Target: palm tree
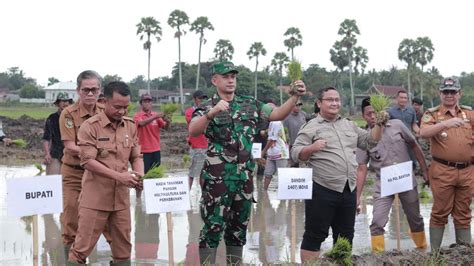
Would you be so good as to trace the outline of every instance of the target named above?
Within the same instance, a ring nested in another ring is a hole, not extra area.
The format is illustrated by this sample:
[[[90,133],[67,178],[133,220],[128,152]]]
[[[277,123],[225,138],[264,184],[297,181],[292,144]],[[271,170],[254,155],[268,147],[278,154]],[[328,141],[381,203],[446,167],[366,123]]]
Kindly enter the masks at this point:
[[[198,90],[200,77],[200,72],[201,52],[201,46],[207,42],[205,38],[204,37],[204,30],[212,30],[213,32],[214,28],[213,25],[209,22],[207,17],[203,17],[198,17],[191,25],[190,31],[193,31],[199,34],[199,45],[198,62],[197,67],[196,84],[196,88],[194,89]]]
[[[255,75],[255,99],[257,99],[257,80],[258,60],[260,55],[265,56],[267,52],[262,43],[260,42],[254,42],[251,46],[247,54],[249,57],[249,59],[256,58]]]
[[[410,73],[412,69],[416,62],[416,43],[414,40],[410,39],[405,39],[399,44],[398,53],[398,59],[407,63],[407,68],[408,90],[409,102],[411,102],[411,80]]]
[[[427,96],[430,100],[431,107],[434,107],[434,101],[433,101],[438,95],[438,87],[442,79],[442,77],[437,68],[434,66],[427,70],[427,78],[426,82],[427,92],[426,91]]]
[[[433,54],[434,48],[431,39],[428,37],[418,37],[415,42],[416,46],[416,63],[420,64],[421,71],[422,73],[422,77],[420,85],[420,97],[423,101],[423,87],[424,79],[423,81],[424,72],[423,70],[425,65],[426,65],[432,61],[434,55]]]
[[[182,31],[182,26],[185,25],[189,24],[189,19],[187,15],[184,11],[179,10],[175,10],[171,12],[171,13],[168,20],[168,23],[172,28],[176,28],[175,37],[176,38],[178,38],[178,52],[179,56],[178,65],[179,77],[180,99],[181,107],[183,110],[184,98],[182,80],[181,57],[181,36],[185,34],[186,33],[183,29]]]
[[[147,39],[143,45],[144,49],[148,51],[148,71],[147,90],[150,94],[150,69],[151,47],[151,36],[155,36],[157,41],[157,42],[161,41],[162,30],[160,26],[160,22],[155,19],[156,18],[150,17],[141,17],[141,22],[136,25],[137,29],[137,33],[136,34],[140,36],[141,41],[146,35]]]
[[[355,20],[345,19],[340,25],[340,27],[337,34],[343,36],[343,39],[341,40],[341,44],[346,50],[348,59],[349,67],[349,78],[351,94],[351,114],[355,105],[354,96],[354,92],[352,78],[352,63],[354,55],[354,49],[357,42],[357,35],[360,35],[360,32]],[[365,49],[365,56],[366,54],[366,49],[360,48],[357,49],[363,49],[361,52],[362,54]],[[368,57],[367,60],[368,62]]]
[[[367,49],[364,48],[360,46],[357,46],[353,48],[354,55],[353,60],[355,63],[354,67],[354,71],[356,75],[359,75],[359,73],[363,73],[361,74],[363,75],[369,59],[367,53]],[[359,68],[360,66],[360,70],[359,72]]]
[[[230,41],[221,39],[217,41],[215,49],[214,48],[215,59],[219,61],[228,61],[232,60],[234,49]]]
[[[283,67],[287,65],[289,62],[289,58],[286,54],[285,52],[278,52],[276,53],[275,53],[274,57],[271,62],[271,65],[278,71],[279,75],[280,95],[280,105],[284,104],[283,103],[282,94],[282,81]]]
[[[53,77],[49,77],[48,80],[48,86],[52,85],[56,83],[59,83],[59,80],[57,78]]]
[[[291,60],[294,60],[294,48],[302,45],[302,36],[299,29],[295,27],[291,27],[287,29],[287,30],[284,34],[284,36],[288,36],[289,38],[285,40],[284,39],[284,44],[288,49],[288,51],[291,51]]]

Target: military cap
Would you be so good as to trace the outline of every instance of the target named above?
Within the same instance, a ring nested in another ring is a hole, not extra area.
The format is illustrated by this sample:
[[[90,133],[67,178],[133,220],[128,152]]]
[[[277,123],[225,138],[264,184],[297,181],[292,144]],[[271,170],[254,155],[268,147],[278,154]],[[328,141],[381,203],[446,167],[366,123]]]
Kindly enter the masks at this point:
[[[68,94],[64,92],[59,92],[54,103],[54,104],[58,104],[59,101],[68,101],[71,105],[73,102],[72,98],[68,97]]]
[[[454,90],[457,91],[461,90],[461,87],[458,79],[453,77],[451,77],[443,79],[439,88],[440,91],[450,90]]]
[[[237,69],[232,62],[228,61],[223,61],[215,63],[211,66],[211,72],[210,70],[211,75],[218,74],[219,74],[223,75],[229,73],[239,73]]]

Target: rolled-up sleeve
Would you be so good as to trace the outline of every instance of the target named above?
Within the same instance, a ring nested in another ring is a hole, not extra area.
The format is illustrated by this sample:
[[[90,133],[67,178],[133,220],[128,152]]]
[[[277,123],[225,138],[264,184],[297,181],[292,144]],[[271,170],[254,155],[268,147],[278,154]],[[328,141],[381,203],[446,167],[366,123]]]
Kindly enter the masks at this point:
[[[78,132],[78,145],[80,148],[80,155],[79,153],[80,161],[80,165],[83,166],[91,160],[96,160],[98,152],[97,145],[97,140],[95,134],[95,130],[91,127],[89,123],[83,123],[80,128]]]

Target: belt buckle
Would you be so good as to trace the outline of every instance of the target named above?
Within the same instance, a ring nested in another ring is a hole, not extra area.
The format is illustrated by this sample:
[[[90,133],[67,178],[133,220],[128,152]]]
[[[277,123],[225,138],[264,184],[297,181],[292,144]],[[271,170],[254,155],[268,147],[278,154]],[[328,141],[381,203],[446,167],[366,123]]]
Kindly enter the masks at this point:
[[[455,162],[454,165],[457,169],[461,169],[465,168],[467,163],[461,162],[463,163],[459,162]]]

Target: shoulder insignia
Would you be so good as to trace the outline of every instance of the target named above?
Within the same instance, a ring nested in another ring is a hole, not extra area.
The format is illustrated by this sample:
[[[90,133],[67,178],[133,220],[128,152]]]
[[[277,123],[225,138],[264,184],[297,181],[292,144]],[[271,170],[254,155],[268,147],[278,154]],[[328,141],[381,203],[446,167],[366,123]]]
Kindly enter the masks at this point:
[[[73,121],[71,117],[67,116],[65,118],[65,127],[69,129],[72,129],[74,124],[73,125]]]
[[[472,110],[472,107],[465,105],[460,105],[460,108],[463,109]]]
[[[438,111],[440,108],[439,104],[438,106],[427,109],[427,113],[428,112],[432,113]]]
[[[430,121],[432,118],[432,116],[428,114],[424,114],[422,118],[423,122],[425,122],[425,123]]]

